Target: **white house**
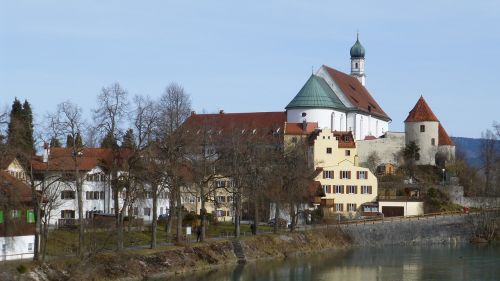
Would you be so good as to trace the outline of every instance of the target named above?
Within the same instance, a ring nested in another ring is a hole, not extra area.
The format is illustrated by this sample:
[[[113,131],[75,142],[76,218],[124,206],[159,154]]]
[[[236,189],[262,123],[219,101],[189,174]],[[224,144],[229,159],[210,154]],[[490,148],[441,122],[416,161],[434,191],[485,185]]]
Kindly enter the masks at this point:
[[[78,219],[77,195],[74,181],[75,167],[72,155],[72,150],[68,148],[50,148],[46,146],[44,150],[44,155],[35,158],[32,162],[36,186],[41,189],[43,185],[47,185],[47,193],[49,193],[54,207],[49,214],[44,214],[50,218],[50,224]],[[93,213],[114,214],[114,199],[112,194],[111,183],[112,176],[109,168],[112,161],[112,150],[104,148],[82,148],[77,158],[78,168],[82,178],[83,204],[83,213],[86,218],[90,218]],[[124,211],[128,215],[132,215],[147,222],[152,221],[152,208],[153,204],[151,192],[146,188],[137,193],[136,199],[129,210]],[[168,213],[169,203],[167,194],[163,192],[159,194],[157,215]],[[119,158],[122,163],[126,161],[127,153],[124,149]],[[123,207],[123,198],[121,193],[118,198],[120,207]],[[130,209],[132,214],[128,214]]]
[[[32,205],[32,195],[30,187],[23,182],[5,171],[0,171],[0,261],[20,259],[26,259],[33,258],[34,252],[35,226],[35,218]]]

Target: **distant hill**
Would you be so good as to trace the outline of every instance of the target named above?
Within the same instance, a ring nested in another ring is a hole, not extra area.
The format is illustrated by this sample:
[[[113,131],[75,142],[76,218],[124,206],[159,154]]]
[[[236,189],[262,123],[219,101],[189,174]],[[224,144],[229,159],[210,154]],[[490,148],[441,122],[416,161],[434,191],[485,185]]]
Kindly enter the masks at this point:
[[[482,139],[471,138],[459,137],[451,137],[456,146],[456,151],[463,153],[468,164],[473,167],[480,168],[482,164],[481,155],[481,145]],[[500,141],[498,141],[497,148],[500,152]]]

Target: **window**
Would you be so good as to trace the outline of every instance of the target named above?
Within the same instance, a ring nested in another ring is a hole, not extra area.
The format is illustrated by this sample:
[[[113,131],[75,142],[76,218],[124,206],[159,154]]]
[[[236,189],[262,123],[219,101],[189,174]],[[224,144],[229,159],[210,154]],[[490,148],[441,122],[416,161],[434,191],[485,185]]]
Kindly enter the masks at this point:
[[[334,171],[323,171],[323,178],[326,179],[333,179],[334,177]]]
[[[435,146],[435,140],[433,137],[431,140],[431,145],[434,146]]]
[[[420,125],[420,132],[425,132],[425,125]]]
[[[351,171],[340,171],[340,179],[350,179],[351,177]]]
[[[336,185],[334,186],[335,190],[335,193],[342,194],[344,193],[344,186],[342,185]]]
[[[35,215],[33,210],[27,210],[26,212],[27,222],[28,224],[33,223],[35,223]]]
[[[11,218],[19,218],[20,216],[20,211],[18,210],[11,210]]]
[[[65,191],[61,191],[61,199],[75,199],[75,192],[70,190],[63,190]]]
[[[330,185],[322,185],[323,189],[323,190],[325,194],[332,193],[332,186]]]
[[[357,194],[357,186],[352,185],[348,185],[347,188],[348,193],[351,194]]]
[[[104,192],[94,191],[87,191],[86,194],[86,199],[89,200],[95,200],[104,199]]]
[[[361,186],[361,193],[364,194],[372,194],[372,186]]]
[[[292,141],[291,139],[292,143],[297,143],[297,137],[292,137]]]
[[[2,244],[2,252],[5,252],[6,250],[6,244]]]
[[[347,206],[347,211],[351,212],[355,212],[357,208],[356,209],[356,204],[348,203]]]
[[[144,216],[150,216],[151,214],[151,208],[144,208],[143,211]]]
[[[355,66],[355,68],[358,68],[358,63],[356,61]]]
[[[326,149],[326,153],[328,154],[332,154],[332,148],[331,147],[327,147]]]
[[[29,252],[33,251],[33,243],[29,243],[28,246],[28,251],[31,251]]]
[[[216,187],[217,187],[221,188],[226,186],[226,182],[223,180],[216,180]]]
[[[338,212],[343,212],[343,204],[339,203],[335,203],[334,206],[335,204],[335,211]]]
[[[345,156],[350,156],[350,150],[345,150]]]
[[[216,202],[219,203],[225,203],[226,201],[226,197],[224,196],[216,196]]]
[[[368,172],[366,171],[358,171],[357,174],[357,179],[367,179],[368,177]]]
[[[75,211],[73,210],[62,210],[61,213],[61,218],[66,219],[74,219],[75,217]]]
[[[101,191],[100,194],[100,199],[104,200],[105,199],[105,195],[104,191]]]
[[[139,212],[138,207],[133,207],[133,208],[132,212],[134,216],[138,216]]]

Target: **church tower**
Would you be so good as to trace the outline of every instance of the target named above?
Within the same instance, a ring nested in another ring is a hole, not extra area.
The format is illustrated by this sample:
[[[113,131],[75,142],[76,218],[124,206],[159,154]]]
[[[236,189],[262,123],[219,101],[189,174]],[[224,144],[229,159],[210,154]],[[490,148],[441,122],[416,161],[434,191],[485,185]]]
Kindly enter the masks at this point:
[[[357,78],[364,87],[365,85],[365,50],[364,48],[359,41],[359,35],[358,33],[356,43],[351,47],[350,51],[351,61],[351,75]]]

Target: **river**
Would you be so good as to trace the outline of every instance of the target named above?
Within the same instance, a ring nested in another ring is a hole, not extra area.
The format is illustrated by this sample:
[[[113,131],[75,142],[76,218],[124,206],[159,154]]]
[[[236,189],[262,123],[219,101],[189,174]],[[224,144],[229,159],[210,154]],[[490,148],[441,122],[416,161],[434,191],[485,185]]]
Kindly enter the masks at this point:
[[[470,280],[481,281],[500,280],[500,245],[467,245],[451,246],[439,245],[441,246],[403,247],[394,246],[379,248],[356,248],[342,252],[324,252],[303,257],[297,257],[276,261],[262,261],[252,262],[242,266],[227,267],[208,272],[200,272],[179,277],[173,280],[180,281],[310,281],[344,280],[355,281],[377,280],[384,281],[422,281],[447,281]]]

